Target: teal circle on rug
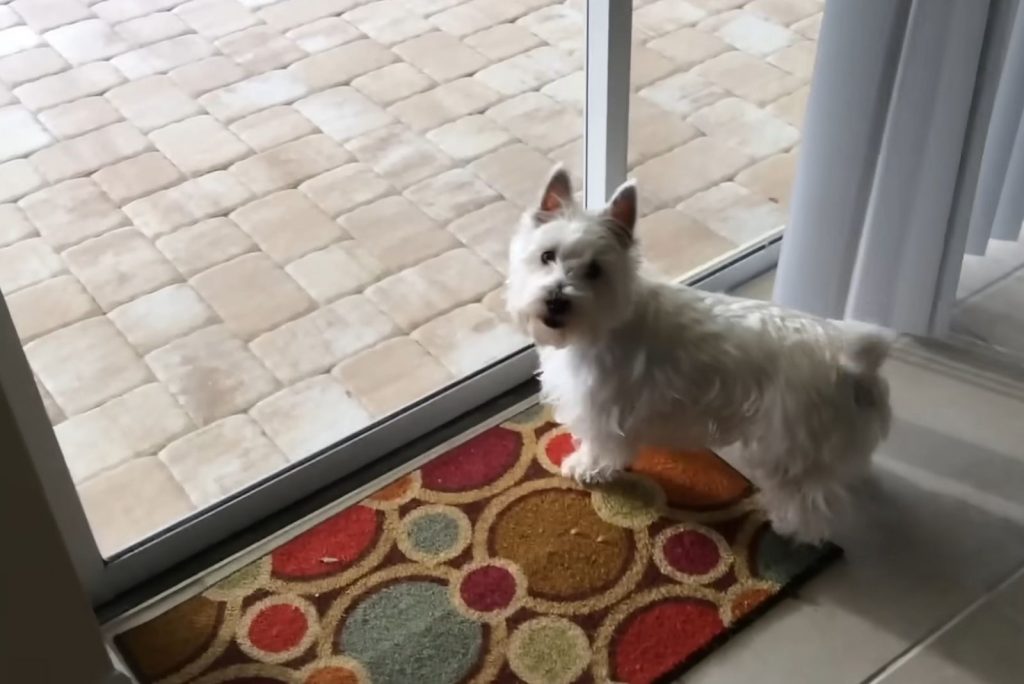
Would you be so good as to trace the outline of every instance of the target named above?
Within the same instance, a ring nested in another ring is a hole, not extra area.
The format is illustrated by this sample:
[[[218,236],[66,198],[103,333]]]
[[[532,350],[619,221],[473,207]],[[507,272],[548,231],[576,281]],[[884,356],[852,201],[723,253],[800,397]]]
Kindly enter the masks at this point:
[[[363,664],[373,682],[446,684],[461,681],[479,659],[483,641],[482,626],[456,612],[450,601],[447,587],[427,581],[409,581],[385,587],[360,603],[345,622],[336,642],[339,651]]]
[[[411,543],[417,550],[424,554],[435,555],[443,554],[455,547],[459,539],[459,521],[450,514],[441,511],[419,516],[408,525],[408,536]]]
[[[760,577],[781,584],[787,583],[814,563],[815,559],[821,555],[821,550],[815,546],[794,542],[779,535],[766,525],[759,537],[756,556],[756,574]]]

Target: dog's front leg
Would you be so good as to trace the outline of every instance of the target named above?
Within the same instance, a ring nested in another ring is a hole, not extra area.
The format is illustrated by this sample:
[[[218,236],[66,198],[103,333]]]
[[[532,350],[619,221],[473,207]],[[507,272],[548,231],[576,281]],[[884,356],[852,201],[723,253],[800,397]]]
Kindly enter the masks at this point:
[[[629,466],[633,458],[633,453],[627,441],[622,435],[609,432],[600,431],[586,436],[578,436],[577,450],[562,462],[561,471],[564,476],[574,479],[582,484],[595,484],[609,481]]]

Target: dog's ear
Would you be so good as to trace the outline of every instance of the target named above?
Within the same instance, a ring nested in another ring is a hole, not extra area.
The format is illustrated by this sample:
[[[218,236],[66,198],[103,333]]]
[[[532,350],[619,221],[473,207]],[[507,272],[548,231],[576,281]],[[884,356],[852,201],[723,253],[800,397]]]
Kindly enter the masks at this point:
[[[634,230],[637,218],[637,204],[638,200],[635,180],[626,180],[615,192],[603,212],[603,216],[611,223],[616,230],[622,233],[627,242],[632,242],[634,235]]]
[[[574,202],[571,179],[567,171],[560,164],[553,171],[541,196],[540,201],[534,216],[536,225],[540,225],[549,222],[566,209],[572,206]]]

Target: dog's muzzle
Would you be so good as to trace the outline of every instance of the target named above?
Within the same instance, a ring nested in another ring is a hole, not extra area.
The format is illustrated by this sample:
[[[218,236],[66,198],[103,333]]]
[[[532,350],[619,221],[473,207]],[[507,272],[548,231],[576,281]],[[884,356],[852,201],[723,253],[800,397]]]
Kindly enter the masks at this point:
[[[545,299],[545,314],[542,318],[543,323],[548,327],[554,329],[559,329],[565,326],[566,322],[566,318],[571,310],[572,304],[570,300],[561,294],[554,294]]]

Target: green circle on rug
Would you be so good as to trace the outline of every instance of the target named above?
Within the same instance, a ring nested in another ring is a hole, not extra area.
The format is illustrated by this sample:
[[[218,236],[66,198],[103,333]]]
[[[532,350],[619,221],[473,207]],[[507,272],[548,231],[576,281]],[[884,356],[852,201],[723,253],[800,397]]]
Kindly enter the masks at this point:
[[[458,520],[451,515],[444,512],[439,511],[420,516],[408,525],[408,534],[411,544],[421,553],[433,555],[443,554],[455,547],[459,538],[459,529]]]
[[[409,581],[385,587],[360,603],[345,622],[337,639],[337,650],[362,663],[374,682],[398,682],[444,684],[461,681],[479,659],[483,642],[482,627],[477,623],[457,613],[451,603],[446,586],[424,581]]]

